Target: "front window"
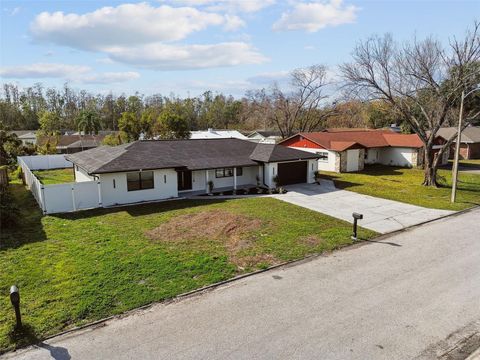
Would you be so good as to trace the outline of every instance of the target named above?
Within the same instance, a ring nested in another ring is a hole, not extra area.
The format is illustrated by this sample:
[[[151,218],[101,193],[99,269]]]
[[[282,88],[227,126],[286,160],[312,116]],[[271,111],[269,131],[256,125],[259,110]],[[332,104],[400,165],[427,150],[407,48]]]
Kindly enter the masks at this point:
[[[142,190],[146,189],[150,189],[154,188],[154,178],[153,171],[146,171],[142,172],[127,173],[127,190],[130,191]]]
[[[328,162],[328,152],[318,152],[316,153],[320,156],[318,160],[322,162]]]
[[[218,168],[220,169],[215,169],[215,174],[216,178],[233,177],[234,172],[234,168]],[[236,170],[236,175],[238,176],[242,176],[243,172],[243,171],[242,167],[237,167]]]

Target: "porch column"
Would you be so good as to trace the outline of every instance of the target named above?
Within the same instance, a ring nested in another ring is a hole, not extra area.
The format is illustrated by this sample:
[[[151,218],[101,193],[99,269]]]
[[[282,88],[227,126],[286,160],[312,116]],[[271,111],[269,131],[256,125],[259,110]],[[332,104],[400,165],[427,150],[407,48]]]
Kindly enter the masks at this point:
[[[209,176],[209,171],[207,170],[205,170],[205,182],[206,190],[207,194],[208,192],[209,187],[208,189]]]
[[[234,186],[234,190],[238,189],[237,188],[237,169],[235,166],[233,169],[233,176]]]

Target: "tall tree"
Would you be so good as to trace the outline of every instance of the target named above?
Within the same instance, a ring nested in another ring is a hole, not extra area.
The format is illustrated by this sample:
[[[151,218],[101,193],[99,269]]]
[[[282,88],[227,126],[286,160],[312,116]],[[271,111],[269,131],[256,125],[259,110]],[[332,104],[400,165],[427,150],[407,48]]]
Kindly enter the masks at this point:
[[[264,90],[254,93],[252,100],[258,107],[262,109],[263,115],[276,125],[284,138],[292,135],[297,131],[312,131],[320,128],[329,117],[333,116],[336,112],[335,105],[326,103],[329,97],[325,92],[328,85],[326,67],[322,65],[314,65],[309,67],[295,70],[290,74],[292,91],[288,92],[283,90],[275,83],[269,91]]]
[[[468,31],[463,39],[453,39],[447,49],[431,37],[420,41],[416,39],[402,46],[395,43],[391,36],[373,37],[359,43],[353,53],[353,61],[342,65],[340,68],[349,90],[352,95],[371,100],[380,100],[386,102],[407,121],[411,128],[420,138],[424,144],[424,162],[425,174],[423,184],[427,186],[437,186],[437,168],[444,152],[449,150],[451,144],[457,137],[452,137],[434,156],[433,149],[438,130],[448,123],[448,118],[456,114],[460,95],[462,90],[468,91],[478,85],[477,78],[472,71],[480,59],[480,40],[479,23],[475,23],[472,30]],[[479,108],[466,111],[465,126],[479,117]]]
[[[48,136],[58,135],[62,127],[62,123],[59,115],[55,112],[44,110],[40,115],[39,121],[40,125],[40,129],[42,133]]]
[[[78,131],[82,131],[84,135],[93,134],[98,134],[100,127],[100,120],[99,116],[97,112],[94,108],[87,109],[81,110],[75,121]]]
[[[176,103],[169,103],[164,109],[158,118],[158,120],[155,126],[155,131],[161,139],[188,139],[190,136],[189,125],[188,120],[180,104]]]

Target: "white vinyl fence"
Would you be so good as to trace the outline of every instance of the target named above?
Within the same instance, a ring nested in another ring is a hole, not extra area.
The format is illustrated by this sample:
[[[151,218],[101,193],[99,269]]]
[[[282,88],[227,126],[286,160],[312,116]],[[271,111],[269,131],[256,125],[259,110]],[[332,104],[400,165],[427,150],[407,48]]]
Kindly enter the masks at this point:
[[[32,170],[42,170],[68,168],[73,168],[72,163],[66,160],[63,155],[38,155],[34,156],[25,156],[17,158],[18,162],[22,169],[27,186],[28,186],[44,214],[60,213],[100,207],[102,206],[100,181],[76,182],[61,184],[53,184],[45,185],[40,182],[37,177],[33,174]]]

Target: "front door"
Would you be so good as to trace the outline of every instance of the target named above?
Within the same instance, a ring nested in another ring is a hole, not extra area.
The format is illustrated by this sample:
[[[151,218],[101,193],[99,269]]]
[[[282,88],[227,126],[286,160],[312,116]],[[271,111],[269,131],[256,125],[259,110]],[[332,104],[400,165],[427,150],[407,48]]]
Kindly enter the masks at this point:
[[[353,150],[347,150],[347,167],[346,171],[349,172],[354,172],[359,171],[359,152],[358,148]]]
[[[193,189],[192,188],[192,172],[189,170],[182,170],[177,172],[178,184],[178,191],[189,190]]]

